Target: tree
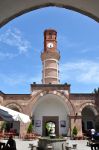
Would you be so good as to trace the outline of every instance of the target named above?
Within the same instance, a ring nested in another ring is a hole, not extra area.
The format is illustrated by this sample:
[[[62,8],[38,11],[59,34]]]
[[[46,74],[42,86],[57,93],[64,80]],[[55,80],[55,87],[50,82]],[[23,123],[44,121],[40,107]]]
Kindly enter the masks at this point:
[[[28,127],[27,132],[28,133],[32,133],[33,130],[33,126],[31,121]]]
[[[99,94],[99,88],[96,89],[95,87],[94,92],[95,94]]]
[[[6,130],[6,122],[4,121],[1,125],[1,131]]]
[[[96,89],[95,87],[94,92],[95,98],[95,102],[96,106],[99,106],[99,88]]]
[[[77,136],[78,132],[77,127],[75,125],[72,131],[72,134],[74,137]]]
[[[46,128],[49,136],[51,135],[49,134],[55,134],[55,123],[51,122],[47,122],[46,124]]]
[[[1,127],[0,130],[4,132],[9,132],[11,127],[11,123],[9,122],[4,121],[1,123]]]

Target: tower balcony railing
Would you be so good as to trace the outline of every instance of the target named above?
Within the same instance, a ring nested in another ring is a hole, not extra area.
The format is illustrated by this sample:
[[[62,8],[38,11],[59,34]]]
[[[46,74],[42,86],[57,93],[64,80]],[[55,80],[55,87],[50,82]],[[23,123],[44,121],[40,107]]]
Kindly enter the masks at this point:
[[[53,76],[46,76],[43,78],[53,78],[58,79],[58,75],[57,77]]]
[[[49,59],[45,59],[44,62],[49,61],[53,61],[58,62],[58,60],[53,58],[47,58]]]
[[[45,67],[44,70],[49,69],[59,70],[55,67]]]

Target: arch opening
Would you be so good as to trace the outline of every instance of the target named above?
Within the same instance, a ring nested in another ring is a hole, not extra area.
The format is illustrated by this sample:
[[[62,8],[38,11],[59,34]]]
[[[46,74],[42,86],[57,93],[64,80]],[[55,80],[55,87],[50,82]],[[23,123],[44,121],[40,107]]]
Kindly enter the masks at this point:
[[[81,2],[75,2],[75,3],[67,1],[59,2],[55,0],[47,2],[43,2],[43,0],[41,0],[39,3],[34,1],[32,2],[24,2],[28,4],[27,5],[23,5],[24,1],[23,3],[21,2],[17,2],[12,4],[12,0],[10,5],[10,0],[9,3],[7,6],[7,8],[3,8],[6,7],[2,2],[1,5],[1,14],[2,16],[0,20],[0,26],[3,26],[4,25],[13,19],[26,13],[34,10],[46,7],[49,7],[50,6],[63,8],[75,11],[76,12],[78,12],[91,18],[94,19],[94,20],[99,22],[98,7],[97,9],[98,3],[96,6],[95,3],[91,1],[92,2],[86,3],[85,3],[81,0],[79,1]],[[13,10],[11,10],[11,6],[10,8],[11,3],[13,6]],[[6,11],[6,12],[4,11],[5,9]],[[94,10],[93,8],[94,6]]]
[[[84,107],[81,113],[82,115],[82,129],[83,133],[87,134],[87,136],[90,136],[90,131],[93,127],[97,132],[97,111],[94,106],[87,105],[89,106]]]
[[[19,136],[20,130],[20,122],[18,121],[11,121],[9,122],[5,121],[5,132],[9,132],[13,133],[13,135]],[[13,104],[10,104],[6,106],[8,107],[8,108],[13,110],[16,111],[20,112],[20,111],[19,107]]]
[[[70,110],[65,102],[62,97],[52,94],[47,94],[41,97],[37,100],[35,105],[33,106],[32,113],[32,118],[34,125],[34,131],[41,135],[46,136],[47,134],[46,127],[46,123],[50,122],[54,122],[55,124],[55,132],[56,136],[61,135],[67,135],[69,130],[69,117],[68,117],[70,113]]]

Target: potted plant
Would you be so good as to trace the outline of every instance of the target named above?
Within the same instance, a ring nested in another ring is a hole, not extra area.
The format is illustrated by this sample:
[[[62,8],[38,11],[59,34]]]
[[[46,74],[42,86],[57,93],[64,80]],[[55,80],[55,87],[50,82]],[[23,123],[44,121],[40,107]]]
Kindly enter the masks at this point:
[[[49,123],[46,123],[46,128],[48,133],[48,137],[50,133],[50,128],[51,128]]]
[[[75,125],[72,131],[73,140],[74,138],[75,140],[78,133],[78,130],[76,126]]]
[[[32,133],[33,130],[33,126],[31,121],[28,127],[27,132],[28,133]]]
[[[50,136],[50,138],[55,138],[56,137],[55,130],[55,124],[53,122],[50,122],[46,123],[46,128],[48,132],[48,136]]]
[[[4,133],[7,129],[7,123],[4,121],[1,126],[1,131]]]

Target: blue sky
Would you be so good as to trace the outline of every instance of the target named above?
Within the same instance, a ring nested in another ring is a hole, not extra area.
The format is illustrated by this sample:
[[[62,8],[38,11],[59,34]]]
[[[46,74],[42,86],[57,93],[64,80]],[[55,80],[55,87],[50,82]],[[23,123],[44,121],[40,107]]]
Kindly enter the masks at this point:
[[[6,93],[14,93],[18,94],[23,93],[30,93],[30,84],[34,82],[41,83],[42,75],[41,76],[42,68],[42,63],[40,57],[41,51],[43,51],[43,44],[44,40],[43,37],[43,33],[45,29],[52,28],[57,31],[57,39],[58,49],[61,54],[61,58],[59,63],[60,75],[60,79],[61,83],[67,83],[71,84],[71,93],[85,93],[92,92],[94,88],[99,87],[99,24],[90,18],[79,13],[62,8],[52,7],[47,7],[30,12],[19,17],[11,21],[0,29],[0,90]]]

